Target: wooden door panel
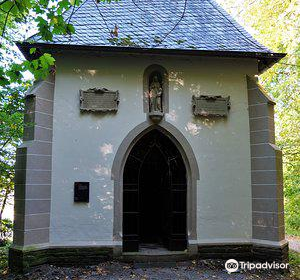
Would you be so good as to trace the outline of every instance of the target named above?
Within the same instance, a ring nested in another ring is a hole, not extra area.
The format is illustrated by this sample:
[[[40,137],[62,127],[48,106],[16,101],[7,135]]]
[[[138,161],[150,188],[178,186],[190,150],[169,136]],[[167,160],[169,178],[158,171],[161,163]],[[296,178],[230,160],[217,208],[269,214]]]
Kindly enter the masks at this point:
[[[123,185],[123,251],[128,252],[139,251],[139,214],[138,183],[128,183]],[[133,182],[137,180],[131,179],[127,181]]]
[[[171,193],[172,199],[171,197],[172,205],[172,211],[177,212],[186,213],[186,199],[187,199],[186,195],[186,191],[184,190],[174,190],[173,188]]]
[[[187,242],[186,238],[181,238],[177,239],[173,238],[171,239],[169,239],[168,246],[167,245],[168,249],[168,250],[173,251],[183,251],[187,249]]]
[[[181,237],[185,237],[186,233],[186,213],[184,212],[173,212],[173,214],[171,218],[172,229],[171,232],[171,236],[177,236],[178,239],[179,234]]]
[[[129,212],[134,212],[138,213],[139,211],[139,198],[138,191],[136,190],[124,190],[123,195],[123,202],[125,206],[124,212],[126,213]]]
[[[186,185],[186,172],[183,160],[178,156],[177,156],[170,160],[171,185],[175,185],[179,184]]]
[[[187,245],[187,196],[186,173],[184,165],[182,159],[177,157],[169,161],[169,185],[170,183],[169,192],[170,199],[169,216],[169,232],[168,249],[172,251],[178,251],[185,250]]]
[[[138,235],[128,235],[124,238],[123,236],[123,252],[138,252],[139,250],[139,240]]]
[[[124,168],[123,181],[123,252],[133,252],[139,250],[139,242],[150,242],[145,232],[149,233],[150,237],[156,237],[157,243],[162,241],[169,250],[185,250],[187,246],[187,184],[185,164],[178,149],[170,139],[159,131],[153,130],[141,138],[132,149],[128,157]],[[151,154],[151,150],[158,149],[162,156],[156,156],[160,153]],[[157,219],[156,223],[151,224],[151,219]],[[151,168],[144,168],[148,163],[151,164]],[[150,231],[154,228],[160,228],[156,231]],[[149,224],[149,231],[147,228]]]
[[[138,234],[138,212],[131,212],[133,213],[124,212],[123,218],[124,222],[123,231],[124,229],[124,234],[125,238],[127,235],[133,236]]]
[[[124,212],[123,215],[123,251],[125,252],[138,251],[139,249],[139,237],[138,233],[139,225],[139,217],[138,212]]]

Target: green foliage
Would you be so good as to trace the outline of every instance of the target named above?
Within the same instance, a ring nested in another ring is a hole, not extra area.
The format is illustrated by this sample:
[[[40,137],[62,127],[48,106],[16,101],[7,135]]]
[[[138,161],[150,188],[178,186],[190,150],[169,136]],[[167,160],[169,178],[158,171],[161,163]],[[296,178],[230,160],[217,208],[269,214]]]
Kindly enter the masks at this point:
[[[289,256],[289,261],[290,265],[292,265],[299,266],[300,268],[300,253],[298,253],[294,251],[290,251]]]
[[[127,36],[123,38],[115,36],[113,37],[108,39],[108,41],[112,44],[116,46],[123,46],[134,47],[138,47],[138,44],[137,44],[133,41],[131,36]]]
[[[12,237],[13,225],[12,221],[9,219],[4,219],[0,222],[2,222],[1,226],[0,239],[0,247],[3,246],[7,246],[5,245],[9,244],[9,239]]]
[[[23,98],[24,92],[30,84],[22,84],[24,85],[12,87],[9,89],[0,88],[0,244],[6,241],[11,235],[12,227],[8,220],[3,219],[3,213],[6,206],[9,202],[13,193],[14,166],[15,158],[15,153],[16,147],[20,144],[20,140],[22,136],[23,128]]]
[[[292,279],[300,279],[300,254],[299,252],[291,251],[289,253],[289,257],[290,273],[292,277],[295,277]]]
[[[8,269],[8,250],[10,245],[11,245],[9,241],[8,243],[3,246],[0,246],[0,277],[2,274],[6,274]]]
[[[227,7],[234,16],[239,16],[239,20],[246,26],[250,26],[256,31],[255,36],[259,41],[274,51],[287,53],[286,57],[262,75],[260,77],[260,82],[273,97],[277,103],[276,110],[276,143],[283,152],[284,183],[286,222],[286,227],[287,233],[300,235],[300,45],[299,41],[300,35],[300,2],[297,0],[246,0],[237,5],[235,1],[228,0]]]
[[[0,31],[2,35],[2,41],[0,45],[0,49],[4,50],[4,59],[7,59],[7,51],[11,49],[15,41],[23,41],[22,34],[22,28],[27,27],[26,30],[32,28],[37,27],[38,31],[36,35],[40,39],[46,41],[53,41],[53,35],[71,35],[75,33],[75,28],[71,23],[71,19],[74,11],[82,2],[82,0],[0,0]],[[41,56],[37,56],[34,61],[26,61],[22,63],[16,63],[16,61],[11,61],[6,67],[0,63],[0,86],[4,87],[8,87],[13,83],[20,83],[23,77],[24,72],[29,71],[34,75],[35,79],[45,78],[48,74],[49,70],[54,64],[54,60],[48,53]],[[131,44],[130,38],[123,38],[124,44]],[[69,17],[64,19],[63,14],[70,9]],[[110,0],[95,1],[98,3],[110,3]],[[30,54],[36,53],[36,49],[31,49]],[[16,57],[16,53],[12,54]]]
[[[65,35],[72,34],[76,31],[73,26],[69,21],[65,21],[63,17],[64,12],[71,8],[73,9],[77,6],[81,4],[81,0],[70,1],[66,0],[57,1],[51,0],[17,0],[13,1],[7,0],[0,1],[0,31],[2,35],[2,42],[1,46],[3,59],[7,61],[10,50],[12,57],[17,57],[16,52],[11,50],[14,42],[22,40],[20,29],[25,26],[36,26],[38,30],[38,35],[40,39],[47,41],[51,41],[54,34],[61,34]],[[48,74],[49,70],[54,64],[54,59],[48,54],[44,54],[40,56],[36,53],[36,49],[30,50],[30,54],[36,54],[34,61],[26,61],[19,63],[11,59],[7,65],[0,64],[0,86],[9,88],[12,83],[21,83],[23,78],[23,73],[29,71],[34,75],[35,79],[45,78]]]

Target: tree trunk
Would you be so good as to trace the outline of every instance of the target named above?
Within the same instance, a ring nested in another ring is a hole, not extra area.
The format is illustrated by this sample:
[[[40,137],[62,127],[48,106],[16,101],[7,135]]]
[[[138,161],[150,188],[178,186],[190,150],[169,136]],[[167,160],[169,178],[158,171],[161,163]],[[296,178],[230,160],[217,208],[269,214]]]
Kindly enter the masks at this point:
[[[4,242],[3,241],[2,238],[3,240],[2,232],[3,234],[2,223],[2,218],[3,214],[7,201],[9,193],[9,187],[6,187],[5,189],[5,193],[3,201],[1,206],[0,213],[0,243]]]

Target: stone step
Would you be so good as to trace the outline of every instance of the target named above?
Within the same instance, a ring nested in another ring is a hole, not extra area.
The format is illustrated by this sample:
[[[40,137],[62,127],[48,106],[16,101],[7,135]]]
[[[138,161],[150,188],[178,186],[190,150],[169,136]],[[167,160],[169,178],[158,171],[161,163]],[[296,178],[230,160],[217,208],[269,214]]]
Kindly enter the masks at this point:
[[[136,269],[153,268],[157,268],[155,267],[162,268],[172,268],[177,266],[177,265],[175,261],[161,261],[149,262],[151,261],[145,262],[141,262],[135,261],[133,264],[133,268]]]
[[[194,257],[186,253],[182,253],[174,254],[175,253],[167,254],[160,254],[156,255],[148,254],[142,254],[139,253],[135,254],[124,254],[118,258],[120,261],[136,263],[170,263],[192,259]]]

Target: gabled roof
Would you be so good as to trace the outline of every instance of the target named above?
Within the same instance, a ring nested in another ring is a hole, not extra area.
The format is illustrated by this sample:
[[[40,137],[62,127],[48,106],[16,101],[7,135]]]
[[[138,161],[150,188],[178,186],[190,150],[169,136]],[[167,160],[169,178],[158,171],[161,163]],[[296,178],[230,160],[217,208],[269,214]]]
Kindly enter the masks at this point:
[[[214,53],[220,56],[229,56],[233,55],[260,58],[270,60],[264,62],[266,68],[284,56],[283,54],[274,54],[267,48],[258,42],[225,11],[213,0],[123,0],[104,4],[102,3],[97,4],[95,0],[85,0],[79,8],[66,12],[64,16],[73,24],[76,30],[75,34],[66,36],[54,35],[53,42],[41,41],[37,35],[30,38],[31,44],[54,46],[78,48],[88,47],[90,48],[97,47],[114,50],[118,48],[125,50],[139,49],[158,52],[158,50],[185,51],[198,51],[198,55],[204,52]],[[24,50],[28,44],[25,43],[19,47]],[[114,35],[111,31],[117,31]]]

